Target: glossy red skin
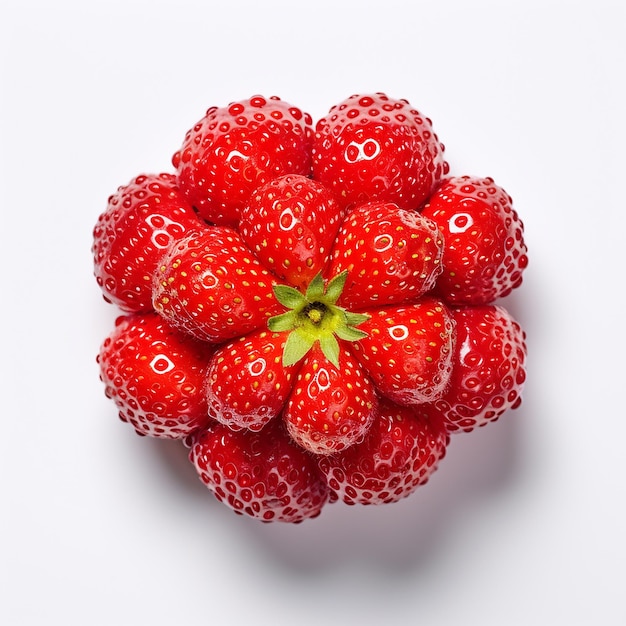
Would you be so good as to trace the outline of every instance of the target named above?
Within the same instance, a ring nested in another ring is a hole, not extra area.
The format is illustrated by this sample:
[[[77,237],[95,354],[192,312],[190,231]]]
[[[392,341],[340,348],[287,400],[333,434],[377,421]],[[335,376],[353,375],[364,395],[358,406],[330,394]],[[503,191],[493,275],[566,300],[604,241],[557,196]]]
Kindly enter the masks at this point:
[[[446,452],[449,436],[441,421],[432,420],[418,408],[398,406],[383,398],[380,404],[377,417],[363,442],[335,455],[319,458],[318,464],[336,498],[348,504],[376,505],[396,502],[406,497],[428,481]]]
[[[318,516],[329,497],[329,491],[319,471],[314,457],[292,442],[285,430],[281,420],[273,420],[260,433],[247,430],[233,431],[223,424],[214,423],[193,437],[189,456],[200,478],[218,499],[237,513],[255,518],[265,522],[282,522],[299,523],[306,519]]]
[[[452,432],[464,431],[469,432],[496,420],[507,410],[519,406],[526,375],[525,365],[527,352],[524,331],[510,313],[500,306],[487,305],[466,307],[453,311],[457,332],[453,369],[448,390],[431,406],[445,418],[448,429]]]
[[[177,171],[179,185],[191,205],[195,206],[203,218],[214,224],[236,226],[241,209],[255,189],[272,179],[288,173],[309,175],[311,168],[312,119],[310,115],[276,97],[266,98],[258,95],[220,108],[211,106],[202,119],[189,130],[179,151],[174,154],[172,161]]]
[[[235,338],[262,327],[266,327],[268,318],[284,310],[275,299],[272,289],[275,279],[258,261],[245,245],[236,231],[227,227],[208,227],[199,232],[191,233],[173,245],[162,259],[153,284],[153,303],[155,310],[177,328],[204,340],[217,343]]]
[[[188,231],[199,226],[201,222],[178,188],[175,176],[167,173],[155,174],[141,174],[110,196],[106,208],[99,217],[93,231],[94,274],[106,300],[116,305],[124,312],[147,312],[152,310],[152,275],[165,250]]]
[[[242,209],[239,228],[242,238],[263,264],[281,279],[303,290],[319,272],[324,270],[343,215],[342,210],[331,192],[318,182],[300,175],[290,174],[271,181],[256,191]]]
[[[342,223],[334,246],[329,276],[334,276],[346,270],[350,273],[339,303],[349,310],[358,310],[365,307],[380,306],[415,300],[433,288],[442,270],[444,243],[435,223],[414,211],[407,211],[390,202],[372,202],[355,208]]]
[[[100,376],[105,385],[106,396],[116,402],[121,420],[130,423],[138,434],[167,439],[183,439],[208,423],[207,407],[202,390],[207,362],[212,352],[211,347],[171,328],[161,317],[154,313],[128,315],[118,318],[115,328],[102,344],[97,360],[100,368]]]
[[[444,158],[444,148],[433,131],[431,121],[405,101],[393,99],[381,93],[362,95],[353,95],[330,109],[329,113],[316,124],[313,146],[313,177],[329,187],[349,207],[373,200],[393,202],[406,209],[416,209],[422,205],[449,168]]]
[[[333,454],[363,440],[373,421],[377,402],[373,384],[358,361],[351,355],[348,347],[343,345],[340,352],[338,368],[331,364],[323,354],[319,346],[315,346],[306,357],[299,371],[284,413],[284,419],[289,433],[294,440],[305,449],[315,454]]]
[[[437,290],[451,305],[479,305],[492,303],[498,298],[506,296],[522,283],[523,272],[528,263],[523,224],[513,206],[511,197],[490,178],[462,176],[450,178],[443,182],[423,209],[422,214],[434,220],[443,234],[445,243],[444,270],[438,281]]]
[[[154,231],[145,235],[135,218],[107,232],[102,217],[93,233],[112,245],[119,235],[128,267],[144,269],[143,276],[127,280],[126,291],[134,294],[149,273],[153,274],[149,319],[163,326],[167,339],[152,341],[159,334],[141,327],[128,340],[111,335],[98,357],[107,393],[139,434],[184,439],[191,444],[190,459],[208,489],[235,511],[265,521],[299,522],[318,515],[327,501],[369,504],[395,502],[426,482],[445,452],[450,432],[467,431],[490,422],[520,403],[526,353],[523,331],[502,308],[476,306],[486,298],[501,297],[518,285],[527,260],[522,227],[506,193],[487,179],[460,177],[443,181],[449,169],[430,121],[403,102],[378,94],[348,98],[318,123],[313,143],[310,116],[279,100],[257,97],[219,109],[213,107],[188,134],[173,160],[177,175],[159,175],[167,194],[153,200],[154,185],[146,196],[160,211],[173,197],[195,220],[182,230],[167,220],[147,223]],[[340,368],[332,372],[318,345],[297,365],[284,368],[280,358],[287,333],[270,333],[267,319],[286,311],[271,291],[276,282],[291,283],[303,291],[319,269],[327,280],[348,269],[348,281],[338,304],[372,316],[357,327],[368,335],[350,344],[341,339]],[[446,213],[457,203],[481,228],[462,239],[459,215]],[[153,238],[164,246],[153,268],[149,243],[138,243],[136,261],[133,238]],[[446,284],[458,250],[461,266],[455,275],[468,277],[459,287]],[[424,238],[405,239],[409,220]],[[445,308],[467,300],[479,296],[471,306],[449,310]],[[504,241],[505,252],[492,252],[491,241]],[[492,288],[479,280],[491,278]]]
[[[352,345],[353,354],[363,365],[381,394],[399,404],[412,405],[431,401],[442,395],[449,382],[452,370],[455,335],[455,325],[451,313],[442,301],[428,296],[416,303],[390,306],[385,308],[365,310],[372,317],[358,327],[368,335]]]
[[[292,389],[294,377],[302,363],[286,367],[282,363],[283,348],[287,336],[283,333],[273,333],[268,330],[262,329],[223,345],[218,348],[212,358],[207,371],[205,389],[210,417],[228,426],[233,430],[244,428],[257,431],[279,415]]]

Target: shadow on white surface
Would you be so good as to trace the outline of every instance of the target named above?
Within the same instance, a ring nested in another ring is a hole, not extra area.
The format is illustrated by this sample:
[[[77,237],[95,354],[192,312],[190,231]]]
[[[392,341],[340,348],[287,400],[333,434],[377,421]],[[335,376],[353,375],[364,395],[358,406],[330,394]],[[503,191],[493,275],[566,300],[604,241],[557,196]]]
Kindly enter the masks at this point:
[[[428,484],[400,502],[379,507],[350,506],[340,503],[329,504],[318,518],[296,525],[263,523],[236,515],[215,499],[199,480],[187,458],[187,450],[180,444],[143,439],[147,455],[154,461],[152,478],[161,483],[160,487],[175,490],[176,499],[196,510],[200,516],[219,516],[220,520],[211,520],[219,525],[228,523],[230,539],[235,534],[242,549],[256,553],[266,563],[295,574],[314,574],[320,570],[361,565],[398,574],[423,566],[436,556],[441,545],[447,543],[449,535],[473,509],[514,488],[520,471],[522,436],[525,410],[523,406],[494,423],[473,433],[453,436],[446,456]],[[207,552],[216,538],[215,533],[206,534]]]
[[[470,509],[514,485],[518,473],[520,453],[519,436],[523,414],[508,414],[508,419],[472,434],[453,437],[448,453],[429,483],[401,502],[377,507],[347,506],[339,502],[329,505],[317,520],[310,520],[297,527],[284,528],[246,523],[245,528],[253,541],[264,547],[268,557],[296,571],[359,565],[387,570],[389,574],[403,575],[407,570],[421,567],[437,556],[437,552],[457,525],[462,524]]]

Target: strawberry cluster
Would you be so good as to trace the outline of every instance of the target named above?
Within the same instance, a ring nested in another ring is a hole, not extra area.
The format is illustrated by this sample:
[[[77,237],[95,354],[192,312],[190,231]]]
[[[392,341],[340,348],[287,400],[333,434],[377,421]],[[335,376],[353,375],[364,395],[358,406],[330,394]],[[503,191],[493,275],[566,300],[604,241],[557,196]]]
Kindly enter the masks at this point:
[[[451,174],[431,121],[405,101],[378,94],[350,96],[314,125],[311,116],[277,98],[255,97],[220,108],[214,107],[188,132],[173,159],[174,173],[142,174],[112,194],[92,233],[95,276],[105,298],[122,312],[97,358],[106,395],[116,403],[120,417],[142,435],[183,441],[198,475],[215,496],[235,511],[265,521],[299,522],[318,515],[327,502],[378,504],[398,501],[426,482],[444,455],[452,433],[473,431],[519,405],[525,377],[525,332],[497,301],[520,285],[527,260],[522,224],[507,193],[490,178]]]

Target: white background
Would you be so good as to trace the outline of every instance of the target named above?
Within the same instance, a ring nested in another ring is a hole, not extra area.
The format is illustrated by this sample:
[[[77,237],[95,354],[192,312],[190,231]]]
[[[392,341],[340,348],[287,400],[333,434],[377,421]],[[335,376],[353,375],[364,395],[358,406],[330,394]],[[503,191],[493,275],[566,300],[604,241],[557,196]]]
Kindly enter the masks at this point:
[[[102,2],[3,0],[0,12],[1,77],[0,144],[1,260],[0,623],[13,625],[322,624],[622,625],[626,623],[625,447],[623,292],[624,288],[626,11],[621,0],[584,2],[316,1],[223,2],[132,0]],[[95,356],[117,313],[102,300],[92,275],[91,230],[110,193],[142,171],[171,171],[170,156],[206,109],[256,94],[277,95],[318,117],[351,93],[374,91],[406,99],[432,119],[454,172],[491,176],[511,194],[525,224],[531,262],[523,286],[506,304],[529,332],[529,375],[522,408],[479,432],[455,437],[444,462],[429,484],[402,503],[379,508],[328,506],[321,517],[298,526],[266,525],[233,515],[201,486],[179,445],[141,439],[120,422],[98,379]]]

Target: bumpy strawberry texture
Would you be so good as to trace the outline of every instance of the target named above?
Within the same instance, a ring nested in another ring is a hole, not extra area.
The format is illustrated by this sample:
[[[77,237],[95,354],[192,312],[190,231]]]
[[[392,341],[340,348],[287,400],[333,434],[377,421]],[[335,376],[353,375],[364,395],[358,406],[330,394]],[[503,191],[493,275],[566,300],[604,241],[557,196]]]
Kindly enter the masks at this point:
[[[208,489],[234,512],[265,522],[299,523],[319,515],[328,502],[369,505],[397,502],[428,482],[442,459],[453,436],[485,426],[520,405],[526,374],[526,336],[521,326],[503,306],[503,299],[520,286],[528,260],[523,224],[508,193],[488,177],[452,175],[431,121],[406,101],[375,93],[352,96],[337,104],[314,125],[311,115],[277,97],[256,96],[221,107],[213,107],[188,131],[172,160],[174,172],[142,173],[111,195],[93,230],[94,273],[105,300],[121,312],[115,326],[102,343],[97,360],[106,395],[114,401],[120,418],[142,436],[176,440],[189,448],[189,460]]]

